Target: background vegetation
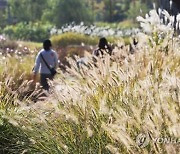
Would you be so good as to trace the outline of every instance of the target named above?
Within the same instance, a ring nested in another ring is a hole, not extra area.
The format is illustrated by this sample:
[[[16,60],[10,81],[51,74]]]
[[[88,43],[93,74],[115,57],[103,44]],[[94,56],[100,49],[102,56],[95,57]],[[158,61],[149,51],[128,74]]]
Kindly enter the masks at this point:
[[[82,21],[87,22],[103,21],[106,22],[118,22],[123,20],[127,18],[132,18],[132,13],[135,16],[139,15],[139,13],[146,13],[148,9],[152,8],[152,4],[153,2],[157,4],[157,1],[143,0],[87,0],[79,0],[75,1],[67,0],[69,1],[61,0],[42,0],[37,1],[31,0],[7,0],[8,4],[10,13],[10,17],[12,22],[34,22],[41,21],[53,23],[57,26],[61,26],[61,25],[75,21],[77,24]],[[6,19],[8,15],[6,11],[5,12]],[[22,12],[23,9],[23,14]]]
[[[179,30],[180,21],[177,15],[176,28],[172,17],[166,11],[160,12],[152,10],[145,16],[139,16],[137,19],[140,24],[135,24],[135,28],[141,26],[141,30],[138,30],[134,33],[126,28],[133,28],[136,15],[142,15],[144,12],[152,7],[151,1],[147,0],[96,0],[79,0],[75,1],[67,0],[8,0],[8,7],[0,10],[0,21],[1,27],[0,32],[7,34],[5,35],[0,35],[0,153],[4,154],[35,153],[49,154],[62,153],[82,154],[86,153],[99,154],[153,153],[157,154],[162,153],[173,154],[180,153],[179,149],[180,125],[180,49],[179,38],[175,30]],[[58,69],[59,74],[55,77],[54,81],[48,81],[52,88],[49,94],[43,91],[38,83],[33,85],[32,78],[32,71],[36,54],[42,47],[41,41],[47,37],[51,38],[54,47],[58,53],[63,64],[68,63],[67,67],[63,65],[64,71]],[[106,55],[102,58],[96,59],[91,53],[98,43],[98,39],[103,36],[106,36],[110,42],[114,42],[114,48],[112,56]],[[85,66],[82,62],[78,67],[76,61],[83,56],[85,56],[84,60]],[[165,15],[166,24],[162,23],[161,13]],[[146,138],[140,139],[136,138],[141,134],[146,135]],[[70,16],[65,19],[64,14]],[[163,139],[169,137],[171,141]],[[138,44],[133,43],[135,38]],[[81,23],[80,18],[85,24]],[[157,141],[157,137],[161,139]]]
[[[81,65],[79,70],[76,64],[76,60],[69,57],[68,61],[71,67],[67,68],[66,73],[60,72],[51,84],[53,92],[43,100],[37,84],[35,88],[30,80],[32,67],[34,61],[35,55],[32,50],[24,46],[26,43],[17,46],[18,42],[11,43],[16,44],[14,50],[3,50],[0,63],[0,149],[0,153],[63,153],[115,153],[165,153],[172,154],[179,153],[179,139],[176,144],[174,139],[178,139],[180,135],[179,127],[180,101],[180,71],[179,38],[175,36],[173,25],[171,19],[167,26],[162,23],[156,11],[152,10],[146,18],[137,17],[142,27],[142,32],[137,34],[138,44],[136,47],[131,47],[122,40],[118,42],[112,56],[107,56],[94,62],[91,55],[87,53],[86,57],[88,61],[87,65]],[[158,137],[169,137],[173,138],[173,143],[160,142],[153,142]],[[145,134],[148,144],[143,144],[137,140],[137,136],[142,133]],[[1,36],[1,41],[9,41]],[[39,44],[31,44],[38,48]],[[75,34],[68,34],[64,37],[70,36]],[[131,41],[134,38],[130,38],[131,45],[133,45]],[[171,16],[167,15],[167,18]]]
[[[105,25],[103,23],[109,24],[110,27],[114,27],[131,28],[137,26],[135,21],[135,17],[139,15],[143,15],[148,12],[148,10],[152,8],[153,1],[147,0],[146,1],[142,0],[75,0],[77,1],[69,0],[41,0],[37,1],[31,0],[7,0],[5,6],[0,8],[1,13],[0,31],[14,39],[17,39],[33,41],[38,41],[40,42],[44,39],[50,36],[50,29],[55,26],[55,27],[60,28],[65,25],[74,22],[75,24],[79,24],[83,22],[87,25],[91,24],[95,24],[99,26]],[[108,23],[115,23],[117,24],[110,24]]]

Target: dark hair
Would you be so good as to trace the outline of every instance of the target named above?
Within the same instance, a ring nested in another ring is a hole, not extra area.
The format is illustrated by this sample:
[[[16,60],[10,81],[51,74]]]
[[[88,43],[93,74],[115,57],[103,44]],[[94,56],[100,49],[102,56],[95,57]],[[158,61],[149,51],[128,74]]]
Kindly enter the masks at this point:
[[[108,43],[105,37],[101,37],[103,38],[100,38],[98,46],[100,49],[105,49],[105,46],[108,46]]]
[[[50,40],[48,39],[43,42],[43,47],[45,50],[49,50],[52,45]]]

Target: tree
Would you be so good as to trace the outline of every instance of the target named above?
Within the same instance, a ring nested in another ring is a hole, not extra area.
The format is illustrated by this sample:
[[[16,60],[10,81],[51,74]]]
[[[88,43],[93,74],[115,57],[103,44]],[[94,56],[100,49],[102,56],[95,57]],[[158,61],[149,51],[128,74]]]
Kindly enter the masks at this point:
[[[83,21],[84,22],[92,22],[92,16],[90,12],[90,8],[89,10],[84,0],[58,0],[54,10],[54,14],[53,19],[54,17],[54,23],[59,27],[60,27],[65,24],[68,23],[74,22],[78,24],[79,23]]]
[[[11,14],[15,19],[16,17],[17,21],[23,21],[27,22],[32,21],[32,22],[40,20],[43,13],[43,11],[47,6],[47,1],[49,0],[8,0],[8,1],[10,8]]]
[[[141,1],[134,1],[134,2],[130,4],[130,7],[128,11],[127,12],[127,17],[131,19],[135,20],[137,16],[142,15],[143,15],[148,12],[148,8],[146,4],[145,6],[145,4],[140,2]]]
[[[113,22],[122,21],[126,16],[126,12],[129,8],[129,7],[131,0],[105,0],[104,3],[105,4],[104,11],[104,20],[109,22]]]

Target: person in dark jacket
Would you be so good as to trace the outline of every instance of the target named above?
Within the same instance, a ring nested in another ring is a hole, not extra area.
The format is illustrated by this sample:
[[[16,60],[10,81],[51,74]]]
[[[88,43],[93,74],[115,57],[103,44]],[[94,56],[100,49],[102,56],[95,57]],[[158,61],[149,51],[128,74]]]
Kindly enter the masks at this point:
[[[99,39],[98,47],[97,49],[93,51],[92,56],[93,54],[92,60],[93,60],[95,67],[96,65],[97,59],[95,58],[100,57],[104,57],[102,56],[106,54],[106,53],[110,55],[111,57],[112,53],[112,48],[108,43],[107,39],[104,37],[103,37]],[[91,61],[87,58],[85,57],[81,57],[83,58],[78,59],[76,64],[77,64],[78,69],[82,68],[80,67],[83,66],[89,67],[89,62]]]
[[[93,55],[98,56],[96,57],[102,56],[106,53],[109,53],[107,54],[112,55],[112,48],[108,43],[107,39],[104,37],[100,38],[99,41],[98,48],[97,49],[93,51]]]

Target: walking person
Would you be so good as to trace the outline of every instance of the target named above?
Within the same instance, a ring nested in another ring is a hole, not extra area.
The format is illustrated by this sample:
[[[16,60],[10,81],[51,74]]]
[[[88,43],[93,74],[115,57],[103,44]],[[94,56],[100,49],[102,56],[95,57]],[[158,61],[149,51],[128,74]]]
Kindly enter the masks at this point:
[[[57,53],[53,50],[51,49],[52,45],[50,40],[45,40],[43,43],[43,49],[41,49],[37,55],[35,62],[35,66],[33,70],[34,73],[33,78],[35,84],[36,82],[37,74],[40,73],[40,83],[43,89],[48,91],[49,89],[48,79],[52,80],[55,74],[56,74],[56,70],[58,66],[58,58]]]

